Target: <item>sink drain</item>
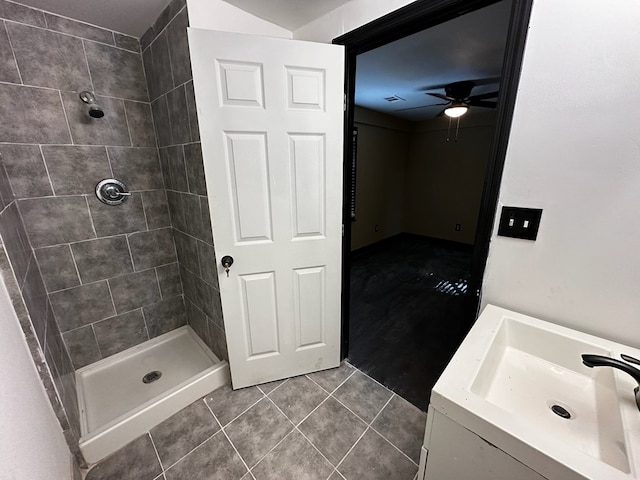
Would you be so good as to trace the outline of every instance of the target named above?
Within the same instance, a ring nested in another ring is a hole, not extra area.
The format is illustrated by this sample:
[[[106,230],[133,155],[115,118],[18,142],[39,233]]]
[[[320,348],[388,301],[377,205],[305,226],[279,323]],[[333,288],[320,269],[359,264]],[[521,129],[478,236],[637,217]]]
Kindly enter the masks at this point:
[[[158,371],[152,371],[144,375],[142,379],[143,383],[148,384],[157,381],[162,376],[162,372]]]
[[[568,410],[561,406],[557,404],[555,404],[550,407],[553,413],[565,419],[571,419],[572,415],[571,414]]]

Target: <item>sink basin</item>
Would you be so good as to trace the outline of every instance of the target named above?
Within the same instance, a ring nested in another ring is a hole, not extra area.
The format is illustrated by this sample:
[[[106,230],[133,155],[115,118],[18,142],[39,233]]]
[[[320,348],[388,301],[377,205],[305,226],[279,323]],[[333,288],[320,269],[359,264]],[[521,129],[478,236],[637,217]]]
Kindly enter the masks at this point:
[[[640,470],[636,462],[640,452],[640,416],[633,395],[634,381],[628,375],[608,367],[588,368],[581,363],[581,353],[591,353],[619,358],[620,352],[638,356],[640,351],[626,346],[493,306],[487,306],[434,388],[431,397],[431,406],[549,479],[620,479],[636,478]]]

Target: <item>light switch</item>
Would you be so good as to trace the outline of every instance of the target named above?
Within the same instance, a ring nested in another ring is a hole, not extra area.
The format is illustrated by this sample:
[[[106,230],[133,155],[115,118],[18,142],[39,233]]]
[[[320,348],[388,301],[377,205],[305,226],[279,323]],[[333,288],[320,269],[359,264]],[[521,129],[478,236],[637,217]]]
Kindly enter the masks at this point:
[[[498,231],[498,235],[502,236],[532,240],[536,240],[542,212],[542,209],[536,209],[504,206],[502,209]]]

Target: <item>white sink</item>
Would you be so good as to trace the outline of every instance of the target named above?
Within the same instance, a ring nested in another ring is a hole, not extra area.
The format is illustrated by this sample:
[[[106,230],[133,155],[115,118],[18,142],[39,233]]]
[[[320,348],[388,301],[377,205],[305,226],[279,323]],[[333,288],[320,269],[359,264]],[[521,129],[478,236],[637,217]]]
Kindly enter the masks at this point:
[[[619,358],[621,352],[640,358],[640,351],[632,348],[493,306],[487,306],[433,389],[431,407],[485,439],[519,461],[549,479],[621,479],[638,478],[640,450],[640,415],[633,396],[634,380],[626,374],[608,367],[588,368],[582,364],[581,353],[591,353]],[[552,411],[554,404],[563,408],[572,416],[567,420]]]

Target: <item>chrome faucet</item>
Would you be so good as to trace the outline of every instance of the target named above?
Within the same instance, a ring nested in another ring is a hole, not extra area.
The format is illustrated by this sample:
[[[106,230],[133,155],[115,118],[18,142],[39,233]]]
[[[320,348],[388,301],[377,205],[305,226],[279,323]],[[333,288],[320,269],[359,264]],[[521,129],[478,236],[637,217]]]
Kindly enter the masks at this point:
[[[635,399],[637,407],[640,411],[640,370],[623,361],[601,355],[587,354],[582,354],[581,356],[584,365],[591,368],[602,366],[606,366],[619,369],[632,376],[638,384],[634,389]],[[628,362],[640,365],[640,361],[627,355],[621,355],[622,358]]]

